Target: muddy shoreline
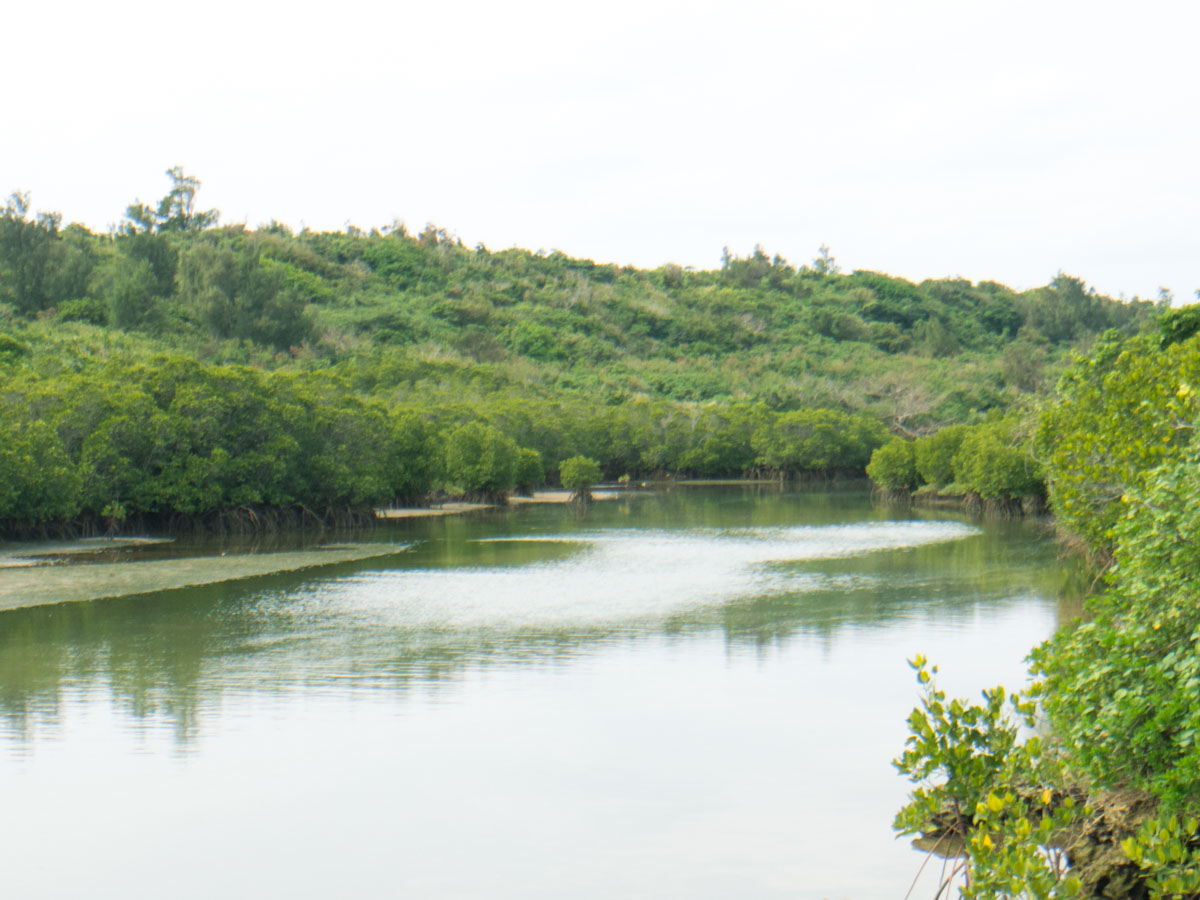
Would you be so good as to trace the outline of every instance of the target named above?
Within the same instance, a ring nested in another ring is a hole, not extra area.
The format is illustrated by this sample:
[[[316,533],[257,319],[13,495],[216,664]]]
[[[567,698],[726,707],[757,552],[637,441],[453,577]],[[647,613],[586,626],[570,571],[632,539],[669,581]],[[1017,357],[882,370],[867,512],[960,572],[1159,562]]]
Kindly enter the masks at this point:
[[[449,501],[424,507],[410,507],[378,509],[374,510],[378,518],[388,520],[452,515],[504,507],[500,504],[471,502]],[[535,504],[565,504],[571,502],[572,492],[563,490],[538,491],[529,496],[511,495],[507,498],[507,507]],[[592,495],[593,500],[613,500],[620,496],[619,492],[606,490],[593,490]]]
[[[113,536],[69,540],[0,542],[0,611],[71,602],[81,602],[226,582],[390,556],[407,551],[408,543],[342,542],[304,549],[261,552],[205,554],[164,559],[105,560],[104,555],[174,543],[172,538],[137,536]],[[379,522],[463,514],[503,507],[485,503],[447,502],[427,507],[384,509],[374,511]],[[542,491],[527,497],[509,497],[508,506],[570,503],[571,493],[567,491]],[[607,501],[620,495],[615,491],[596,491],[592,498]]]
[[[187,557],[172,559],[90,563],[79,561],[46,563],[35,556],[30,564],[8,567],[0,572],[0,611],[61,603],[96,600],[231,581],[394,555],[406,551],[408,544],[342,544],[306,550]]]

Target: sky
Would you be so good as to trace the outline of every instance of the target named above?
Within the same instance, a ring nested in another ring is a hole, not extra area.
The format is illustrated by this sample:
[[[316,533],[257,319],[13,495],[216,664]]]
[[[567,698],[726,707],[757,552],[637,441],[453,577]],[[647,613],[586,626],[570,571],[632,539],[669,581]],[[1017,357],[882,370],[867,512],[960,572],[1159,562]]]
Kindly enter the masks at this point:
[[[1200,80],[1194,48],[1200,5],[1188,2],[881,0],[572,3],[556,0],[296,3],[218,0],[187,4],[147,0],[10,4],[4,12],[7,87],[0,145],[0,192],[29,191],[35,206],[104,231],[135,198],[154,202],[168,191],[167,167],[178,165],[203,180],[197,206],[222,210],[221,222],[255,226],[274,220],[315,230],[436,223],[472,246],[523,247],[624,264],[718,267],[723,247],[745,257],[757,244],[799,266],[827,244],[843,270],[870,269],[912,279],[959,277],[1033,288],[1063,271],[1112,296],[1155,298],[1165,286],[1183,303],[1200,287]]]

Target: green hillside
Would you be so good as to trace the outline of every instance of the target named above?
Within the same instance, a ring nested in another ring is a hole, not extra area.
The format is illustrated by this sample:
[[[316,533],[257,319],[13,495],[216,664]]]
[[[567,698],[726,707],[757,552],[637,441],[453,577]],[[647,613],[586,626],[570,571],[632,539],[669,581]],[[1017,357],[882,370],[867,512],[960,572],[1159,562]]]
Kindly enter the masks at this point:
[[[128,515],[205,514],[232,507],[359,507],[440,487],[469,493],[491,490],[445,468],[450,433],[472,422],[485,427],[510,457],[520,448],[537,451],[551,477],[561,459],[583,454],[598,461],[606,475],[860,472],[889,432],[913,436],[1019,407],[1051,384],[1073,348],[1084,348],[1104,329],[1135,333],[1150,319],[1152,303],[1115,303],[1063,274],[1044,287],[1019,293],[996,283],[941,280],[918,284],[872,272],[841,273],[827,250],[800,267],[757,250],[745,260],[727,254],[719,270],[634,269],[549,253],[467,247],[440,228],[293,233],[284,226],[218,226],[216,212],[196,209],[197,181],[173,168],[170,190],[157,205],[132,204],[121,227],[103,235],[33,210],[26,195],[13,195],[0,216],[0,424],[10,436],[0,463],[12,472],[0,514],[11,526],[99,517],[105,508]],[[61,504],[33,500],[44,474],[17,456],[26,445],[33,460],[62,459]],[[344,489],[314,493],[307,485],[339,483],[293,467],[297,447],[311,460],[327,454],[343,472]],[[358,436],[359,446],[303,434],[329,407],[348,417],[339,433]],[[268,478],[246,464],[218,490],[228,466],[245,454],[274,459],[279,470]],[[212,489],[204,500],[184,500],[179,473],[188,467]],[[202,436],[187,423],[227,406]],[[106,445],[110,461],[100,466],[86,442]],[[133,500],[121,479],[156,489]],[[163,379],[195,393],[184,406]],[[254,425],[232,421],[249,407],[258,409]],[[152,439],[146,423],[157,415],[162,433]]]

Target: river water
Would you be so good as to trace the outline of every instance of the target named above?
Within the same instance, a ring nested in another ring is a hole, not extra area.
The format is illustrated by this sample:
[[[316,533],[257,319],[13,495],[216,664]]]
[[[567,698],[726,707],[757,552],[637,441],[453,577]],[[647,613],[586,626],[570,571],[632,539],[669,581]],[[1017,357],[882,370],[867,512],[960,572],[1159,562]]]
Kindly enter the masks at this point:
[[[237,582],[0,612],[0,896],[27,898],[392,898],[902,898],[924,858],[889,828],[908,790],[889,762],[901,752],[918,686],[905,660],[920,651],[942,665],[942,686],[963,697],[999,683],[1020,686],[1025,653],[1057,626],[1067,573],[1037,524],[880,507],[861,491],[789,491],[770,486],[686,487],[595,504],[586,514],[562,506],[533,506],[461,517],[402,521],[367,538],[395,545],[395,555]],[[914,896],[933,896],[929,871]]]

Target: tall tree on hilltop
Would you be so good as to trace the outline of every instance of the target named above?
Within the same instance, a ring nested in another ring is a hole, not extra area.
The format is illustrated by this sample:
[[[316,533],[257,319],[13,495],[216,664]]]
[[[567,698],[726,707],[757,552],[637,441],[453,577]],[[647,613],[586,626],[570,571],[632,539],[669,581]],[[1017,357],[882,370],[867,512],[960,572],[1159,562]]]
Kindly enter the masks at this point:
[[[195,196],[202,182],[194,176],[185,174],[181,166],[175,166],[165,171],[172,183],[171,188],[154,209],[139,200],[127,207],[126,215],[127,221],[122,229],[127,233],[148,232],[158,233],[199,231],[217,223],[220,211],[215,209],[199,211],[195,210]]]

